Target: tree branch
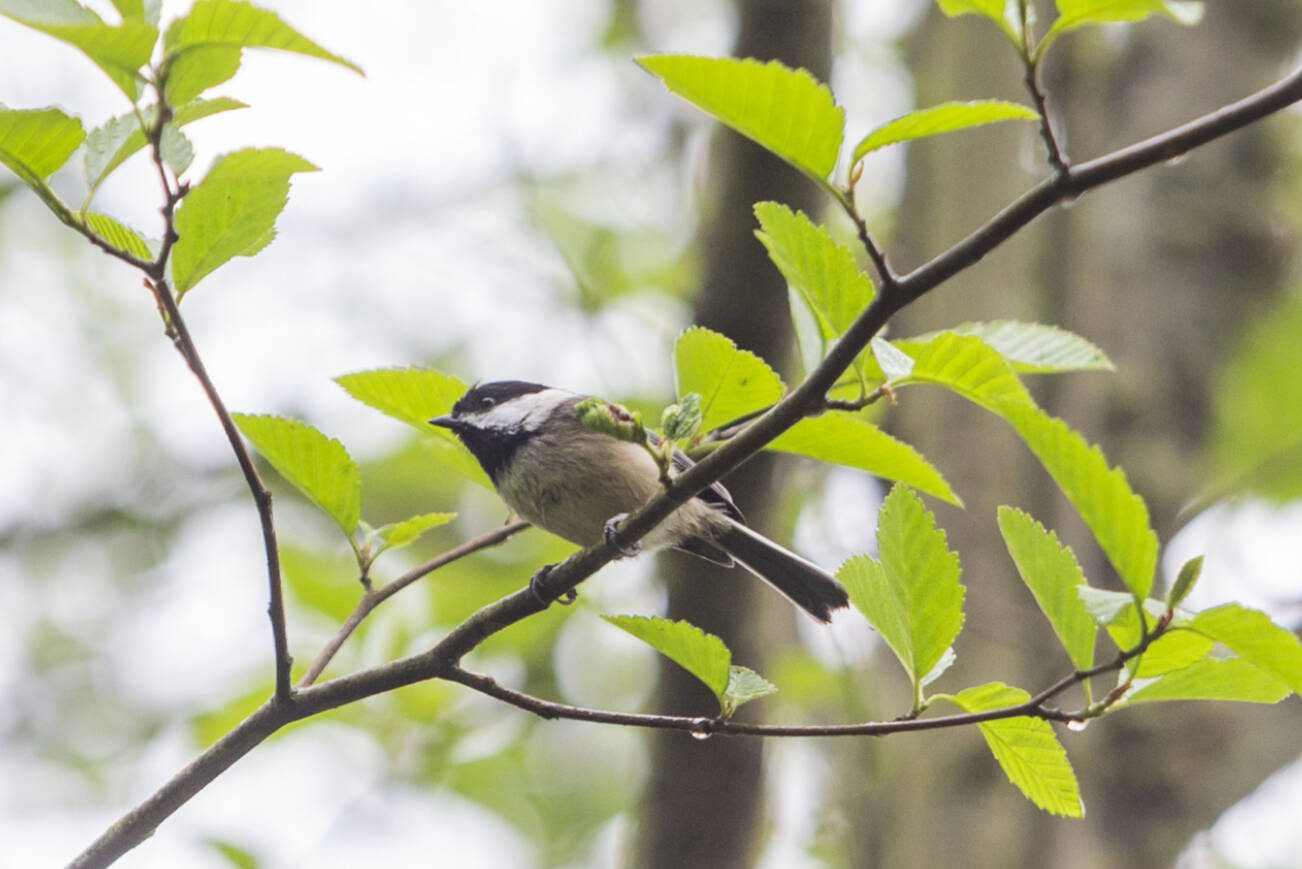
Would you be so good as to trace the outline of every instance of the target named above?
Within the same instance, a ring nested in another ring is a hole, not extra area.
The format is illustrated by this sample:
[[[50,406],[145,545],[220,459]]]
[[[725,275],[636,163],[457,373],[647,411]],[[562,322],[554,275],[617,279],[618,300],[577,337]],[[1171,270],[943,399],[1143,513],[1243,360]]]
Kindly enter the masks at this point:
[[[623,522],[620,530],[625,546],[638,541],[681,504],[729,472],[824,402],[827,391],[894,313],[985,256],[1021,228],[1058,203],[1106,183],[1174,157],[1245,126],[1302,99],[1301,68],[1283,80],[1247,98],[1166,133],[1077,166],[1033,188],[968,237],[913,272],[883,286],[882,291],[799,387],[750,425],[673,481],[673,485]],[[82,867],[106,865],[150,835],[158,824],[263,739],[285,724],[384,692],[432,678],[454,678],[464,655],[495,633],[547,608],[527,587],[477,611],[425,652],[272,699],[111,828],[72,865]],[[830,726],[826,734],[871,734],[952,726],[1029,714],[1035,710],[1023,706],[942,718]],[[551,570],[547,582],[558,594],[571,590],[620,554],[612,543],[603,542],[575,554]],[[218,400],[215,404],[255,495],[260,485],[243,445]],[[727,732],[754,735],[808,735],[795,728],[727,722]],[[1030,700],[1041,704],[1065,688],[1056,684]],[[270,502],[258,498],[260,515],[270,518]],[[279,599],[278,572],[273,572],[273,602]],[[264,534],[270,554],[274,552],[274,535]],[[176,305],[169,293],[163,295],[171,314]],[[183,330],[177,337],[193,347]]]
[[[298,684],[300,688],[312,685],[328,665],[348,638],[373,610],[390,597],[423,577],[444,566],[483,549],[498,545],[531,525],[525,520],[516,520],[466,541],[461,544],[438,555],[382,586],[365,589],[356,607],[329,642],[322,650]]]

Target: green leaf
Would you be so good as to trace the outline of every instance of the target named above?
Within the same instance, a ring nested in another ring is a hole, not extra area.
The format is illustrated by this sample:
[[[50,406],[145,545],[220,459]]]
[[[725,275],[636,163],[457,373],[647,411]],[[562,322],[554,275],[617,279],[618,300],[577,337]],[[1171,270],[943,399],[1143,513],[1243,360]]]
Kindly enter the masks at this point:
[[[957,554],[948,549],[945,535],[919,497],[903,485],[895,485],[886,498],[879,513],[877,538],[880,561],[864,555],[848,560],[837,573],[847,588],[852,603],[864,614],[895,653],[914,682],[916,708],[920,707],[922,681],[942,662],[962,627],[965,590],[959,581],[960,565]]]
[[[144,261],[152,260],[154,255],[147,242],[139,233],[107,215],[96,213],[89,213],[84,216],[86,226],[102,239],[118,249],[126,252]]]
[[[603,619],[648,644],[681,666],[708,687],[718,699],[722,709],[726,709],[726,699],[731,680],[731,653],[721,639],[685,621],[674,621],[656,617],[602,615]]]
[[[93,12],[73,0],[0,0],[0,14],[78,48],[104,71],[133,102],[139,96],[141,80],[137,71],[148,63],[158,36],[157,27],[141,18],[128,19],[119,25],[107,25]]]
[[[112,0],[113,4],[123,19],[130,19],[143,20],[156,27],[158,26],[161,10],[161,0]]]
[[[1170,630],[1154,641],[1137,661],[1132,661],[1130,667],[1135,678],[1149,678],[1185,668],[1209,656],[1214,647],[1213,641],[1197,633],[1181,628]]]
[[[911,341],[897,342],[898,349],[914,358],[912,374],[901,383],[924,382],[944,386],[981,406],[998,413],[1007,405],[1018,404],[1034,406],[1031,396],[1008,363],[996,350],[977,337],[946,333],[940,333],[919,346]]]
[[[975,14],[992,20],[1020,51],[1022,43],[1022,23],[1017,4],[1018,0],[938,0],[940,8],[949,17],[967,14]]]
[[[1123,705],[1128,706],[1140,703],[1183,700],[1255,702],[1271,704],[1279,702],[1293,693],[1285,682],[1239,658],[1202,660],[1182,669],[1178,669],[1139,687],[1124,698]]]
[[[1057,0],[1058,18],[1054,21],[1037,50],[1040,54],[1061,35],[1077,28],[1088,25],[1139,21],[1154,15],[1161,15],[1190,27],[1202,20],[1204,10],[1203,3],[1186,0]]]
[[[1004,402],[997,410],[1013,427],[1050,474],[1085,522],[1125,584],[1137,598],[1146,598],[1151,590],[1157,563],[1158,540],[1150,525],[1146,504],[1131,488],[1122,469],[1109,467],[1101,451],[1090,445],[1064,422],[1049,416],[1033,405]]]
[[[18,175],[20,179],[35,188],[44,188],[44,180],[64,165],[86,137],[81,121],[54,108],[22,110],[0,108],[0,161]]]
[[[816,417],[803,419],[767,445],[766,449],[797,455],[856,468],[889,480],[901,482],[949,503],[961,506],[962,502],[939,472],[909,444],[898,440],[860,417],[838,412],[832,412]]]
[[[785,388],[780,378],[764,360],[749,351],[741,350],[728,337],[702,327],[692,327],[681,333],[675,345],[675,362],[677,393],[680,397],[694,392],[701,396],[702,430],[708,431],[775,403],[782,398]]]
[[[819,335],[819,361],[830,347],[872,302],[876,292],[873,281],[859,268],[852,251],[834,240],[824,227],[813,222],[802,212],[794,212],[778,202],[761,202],[754,207],[761,229],[756,234],[767,250],[770,257],[813,316]],[[862,362],[856,362],[856,367],[862,371]]]
[[[88,202],[105,179],[127,159],[145,147],[147,143],[146,135],[135,113],[128,113],[111,119],[102,126],[91,131],[86,138],[86,150],[84,158],[84,170],[89,189]],[[174,125],[183,126],[214,114],[247,107],[243,102],[223,97],[210,100],[196,100],[174,110]],[[157,107],[152,105],[141,110],[146,128],[155,123]]]
[[[388,549],[405,547],[413,543],[426,532],[451,522],[458,515],[453,512],[442,512],[417,515],[397,523],[392,523],[376,529],[375,533],[384,543]]]
[[[1084,814],[1078,783],[1065,750],[1047,720],[1030,717],[1016,717],[980,723],[979,727],[992,753],[1011,782],[1036,806],[1054,815],[1078,818]],[[967,689],[948,699],[969,713],[1009,707],[1027,702],[1031,696],[1025,691],[997,682]]]
[[[1172,610],[1181,605],[1193,588],[1201,574],[1205,556],[1199,555],[1186,562],[1181,568],[1175,582],[1168,593],[1166,601],[1167,607]]]
[[[853,152],[852,163],[856,163],[869,153],[896,143],[938,135],[1002,121],[1019,120],[1039,121],[1039,115],[1032,109],[1020,104],[994,99],[965,102],[954,101],[911,112],[878,127],[860,141]]]
[[[731,665],[729,673],[729,682],[723,697],[723,715],[728,718],[744,703],[776,693],[778,688],[754,671],[743,666]]]
[[[188,193],[177,212],[175,221],[179,239],[172,253],[172,272],[177,291],[182,295],[191,289],[205,276],[235,256],[252,256],[267,246],[275,238],[275,220],[287,203],[291,176],[296,173],[316,171],[317,167],[297,155],[275,148],[240,150],[219,158],[201,182]]]
[[[1075,371],[1115,371],[1114,366],[1100,348],[1076,334],[1048,325],[1007,320],[966,323],[938,332],[916,336],[897,343],[913,347],[915,342],[926,343],[944,333],[973,336],[979,338],[1001,355],[1017,373],[1057,373]]]
[[[270,415],[232,414],[233,418],[240,430],[277,471],[309,499],[334,519],[346,535],[351,536],[358,524],[360,514],[361,484],[359,470],[342,444],[301,421]]]
[[[362,74],[360,66],[326,50],[291,27],[276,14],[241,0],[197,0],[186,17],[176,22],[169,28],[165,38],[165,46],[169,55],[177,55],[197,47],[219,46],[272,48],[314,57],[335,63]]]
[[[831,91],[804,69],[792,69],[775,60],[765,64],[753,59],[713,58],[679,55],[640,56],[637,61],[675,93],[823,184],[835,167],[844,133],[844,110],[836,106]]]
[[[1286,683],[1293,692],[1302,692],[1302,643],[1295,634],[1273,623],[1265,613],[1231,602],[1196,615],[1190,628],[1226,646],[1247,662]]]
[[[1093,666],[1096,628],[1077,591],[1079,587],[1086,585],[1086,580],[1072,550],[1060,543],[1055,533],[1046,529],[1029,515],[1015,508],[1002,506],[998,510],[998,524],[1005,543],[1023,581],[1031,591],[1041,609],[1049,620],[1074,666],[1081,671]]]
[[[175,105],[182,105],[193,100],[205,91],[229,80],[238,72],[242,59],[242,52],[240,48],[227,45],[205,45],[186,49],[184,53],[171,57],[165,67],[164,89],[168,102]]]
[[[452,433],[429,425],[428,419],[449,413],[453,405],[468,389],[463,381],[432,369],[410,367],[381,369],[352,373],[335,378],[336,382],[355,399],[420,431],[434,447],[437,458],[450,465],[467,478],[485,487],[492,487],[489,479],[478,462]]]

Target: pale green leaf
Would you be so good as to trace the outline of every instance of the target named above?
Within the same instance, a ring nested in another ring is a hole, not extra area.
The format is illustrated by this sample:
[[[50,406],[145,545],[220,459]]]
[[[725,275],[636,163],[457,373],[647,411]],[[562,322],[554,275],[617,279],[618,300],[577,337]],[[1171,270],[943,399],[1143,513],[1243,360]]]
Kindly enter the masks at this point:
[[[701,430],[708,431],[776,403],[786,391],[781,379],[764,360],[749,351],[741,350],[728,337],[701,327],[692,327],[681,333],[675,345],[675,364],[677,393],[680,397],[694,392],[701,396]]]
[[[1101,627],[1107,627],[1114,624],[1128,609],[1134,607],[1134,596],[1129,593],[1094,588],[1087,585],[1079,585],[1074,589],[1089,616]]]
[[[1039,115],[1032,109],[1021,104],[993,99],[965,102],[954,101],[911,112],[876,128],[859,142],[854,151],[852,160],[855,164],[868,153],[901,142],[938,135],[1002,121],[1019,120],[1039,121]]]
[[[387,415],[413,427],[425,435],[436,460],[451,466],[465,477],[488,488],[491,484],[479,463],[450,431],[428,425],[431,418],[449,413],[453,405],[467,390],[466,384],[459,379],[431,369],[411,367],[370,370],[336,377],[336,382],[355,399]]]
[[[1056,373],[1076,371],[1114,371],[1114,366],[1100,348],[1080,336],[1054,326],[1016,321],[998,321],[966,323],[938,332],[915,336],[898,343],[914,346],[914,342],[926,343],[944,332],[977,337],[990,346],[1004,358],[1016,373]]]
[[[905,380],[912,374],[915,362],[913,358],[882,337],[874,337],[870,343],[872,354],[887,382],[891,384]]]
[[[877,538],[880,561],[864,555],[848,560],[837,573],[849,592],[851,602],[865,615],[896,654],[915,685],[915,703],[921,699],[921,682],[945,657],[963,625],[964,587],[959,583],[960,567],[958,556],[947,548],[946,536],[918,496],[903,485],[893,486],[879,513]]]
[[[1000,29],[1020,50],[1022,43],[1022,23],[1017,4],[1019,0],[938,0],[941,10],[950,17],[967,14],[976,14],[988,19],[997,25]]]
[[[777,693],[778,688],[754,671],[746,667],[735,665],[730,666],[728,685],[723,697],[724,717],[730,717],[733,712],[744,703]]]
[[[1302,692],[1302,643],[1295,634],[1273,623],[1265,613],[1233,603],[1229,603],[1200,613],[1192,621],[1191,628],[1226,646],[1247,662],[1284,682],[1295,692]]]
[[[1195,25],[1202,19],[1204,11],[1203,3],[1190,0],[1057,0],[1058,17],[1054,21],[1037,50],[1041,53],[1062,34],[1083,26],[1110,23],[1134,22],[1156,15],[1164,16],[1187,26]]]
[[[898,440],[862,418],[839,412],[831,412],[821,416],[803,419],[767,445],[767,449],[806,457],[856,468],[889,480],[898,481],[952,504],[961,506],[961,501],[938,471],[910,445]]]
[[[267,246],[275,237],[275,220],[287,203],[291,176],[296,173],[315,171],[317,167],[297,155],[275,148],[240,150],[219,158],[201,182],[188,193],[177,212],[175,223],[179,238],[172,253],[172,272],[177,292],[183,295],[205,276],[235,256],[252,256]]]
[[[134,101],[139,94],[141,81],[138,70],[147,64],[158,37],[157,27],[142,18],[126,19],[119,25],[106,24],[93,12],[73,0],[0,0],[0,14],[78,48],[95,63]]]
[[[86,138],[86,150],[84,158],[84,171],[91,196],[109,175],[127,159],[145,147],[148,140],[135,113],[128,113],[111,119],[102,126],[91,131]],[[244,103],[224,97],[210,100],[197,100],[174,109],[173,125],[183,126],[214,114],[247,107]],[[140,111],[146,127],[155,123],[157,107],[151,105]]]
[[[618,616],[604,615],[602,618],[651,646],[682,667],[703,683],[714,693],[722,708],[726,708],[725,700],[731,679],[731,653],[721,639],[685,621],[677,621],[645,616]]]
[[[1077,591],[1079,587],[1086,585],[1086,580],[1072,550],[1061,544],[1053,531],[1047,530],[1028,514],[1012,507],[1000,506],[998,512],[998,524],[1005,543],[1023,581],[1031,591],[1041,609],[1049,620],[1074,666],[1080,671],[1093,667],[1096,628]]]
[[[1252,702],[1271,704],[1279,702],[1293,693],[1285,682],[1239,658],[1223,659],[1205,659],[1139,686],[1123,700],[1125,706],[1148,702],[1187,700]]]
[[[0,161],[30,186],[44,188],[43,181],[64,165],[86,136],[80,121],[55,108],[20,110],[0,107]]]
[[[1003,402],[996,411],[1008,421],[1050,474],[1085,522],[1125,584],[1136,597],[1146,598],[1151,590],[1157,563],[1158,540],[1150,525],[1146,504],[1131,488],[1122,469],[1109,467],[1106,459],[1098,448],[1090,445],[1064,422],[1049,416],[1034,406],[1015,402]]]
[[[376,529],[375,533],[384,543],[386,548],[401,548],[413,543],[426,532],[446,524],[456,518],[457,513],[443,512],[417,515],[397,523],[392,523]]]
[[[858,266],[853,253],[848,248],[834,240],[825,228],[809,219],[803,212],[794,211],[777,202],[760,202],[754,209],[762,229],[756,234],[789,284],[798,291],[816,318],[826,346],[842,335],[872,301],[876,294],[873,282]]]
[[[335,520],[347,536],[357,528],[360,513],[361,489],[360,472],[342,444],[301,421],[270,415],[232,414],[233,418],[241,431],[278,473]]]
[[[107,215],[96,213],[89,213],[84,216],[85,224],[98,236],[116,248],[145,261],[151,260],[154,255],[147,242],[139,233]]]
[[[1042,719],[1023,716],[980,723],[979,727],[993,755],[1011,782],[1035,805],[1054,815],[1078,818],[1084,814],[1078,783],[1065,750],[1048,722]],[[997,682],[967,689],[949,699],[968,713],[1009,707],[1027,702],[1031,698],[1027,692]]]
[[[675,93],[798,168],[823,184],[836,164],[844,132],[844,110],[836,106],[831,91],[804,69],[792,69],[776,61],[765,63],[752,59],[713,58],[678,55],[643,56],[637,61]]]
[[[260,8],[242,0],[197,0],[186,17],[174,23],[166,34],[165,45],[169,54],[180,54],[196,47],[227,46],[238,48],[251,47],[271,48],[311,56],[341,65],[361,74],[362,70],[356,64],[328,51],[291,27],[274,12]]]
[[[188,169],[193,160],[194,154],[192,145],[188,139],[175,124],[168,123],[164,126],[160,140],[160,153],[165,163],[175,176],[180,176]]]

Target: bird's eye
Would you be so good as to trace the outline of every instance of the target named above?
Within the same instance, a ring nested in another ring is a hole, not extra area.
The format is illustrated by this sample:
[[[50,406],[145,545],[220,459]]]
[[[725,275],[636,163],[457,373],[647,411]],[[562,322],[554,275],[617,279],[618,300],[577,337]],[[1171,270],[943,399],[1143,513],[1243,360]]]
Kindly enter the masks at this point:
[[[494,397],[486,396],[480,399],[480,405],[481,409],[486,410],[493,408],[497,403]]]

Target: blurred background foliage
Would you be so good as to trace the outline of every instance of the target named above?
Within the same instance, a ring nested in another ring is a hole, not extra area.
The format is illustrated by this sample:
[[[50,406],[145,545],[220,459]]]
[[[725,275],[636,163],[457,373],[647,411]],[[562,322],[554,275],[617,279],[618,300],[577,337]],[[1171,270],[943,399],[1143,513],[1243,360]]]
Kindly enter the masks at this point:
[[[252,59],[233,94],[256,108],[196,127],[201,165],[236,142],[277,141],[328,170],[298,182],[274,247],[215,276],[186,303],[199,346],[234,409],[298,414],[343,440],[363,463],[366,517],[374,524],[433,510],[459,510],[460,519],[378,562],[386,578],[506,519],[501,503],[441,464],[435,447],[347,398],[328,378],[377,365],[428,364],[471,380],[522,376],[656,408],[671,398],[670,342],[688,322],[707,322],[792,375],[785,289],[754,238],[750,203],[772,194],[815,211],[827,206],[670,98],[629,60],[643,50],[781,56],[829,77],[854,131],[943,99],[1023,98],[1015,58],[980,20],[944,20],[928,2],[562,0],[479,12],[459,4],[391,3],[381,19],[346,3],[269,3],[308,34],[368,68],[367,82],[292,61]],[[414,685],[292,728],[249,756],[123,863],[138,866],[430,865],[927,866],[950,864],[1102,866],[1302,865],[1295,814],[1302,792],[1297,702],[1277,708],[1142,709],[1065,736],[1091,814],[1081,823],[1043,817],[1005,782],[974,731],[830,742],[694,740],[570,722],[544,722],[449,684]],[[6,182],[0,188],[0,402],[7,408],[0,462],[0,691],[0,838],[41,865],[59,862],[270,693],[269,650],[255,516],[209,412],[162,335],[145,292]],[[1295,621],[1301,616],[1302,380],[1302,124],[1296,110],[1052,214],[916,308],[898,333],[1008,317],[1058,323],[1102,345],[1120,372],[1036,383],[1037,397],[1121,463],[1152,506],[1171,564],[1209,552],[1197,607],[1236,597]],[[523,622],[477,649],[469,665],[543,697],[611,708],[708,713],[712,701],[595,613],[675,613],[716,632],[781,691],[745,711],[771,721],[811,722],[890,717],[906,709],[908,689],[855,615],[826,631],[802,621],[756,582],[668,556],[656,570],[649,558],[615,565],[584,587],[580,603]],[[1072,154],[1086,159],[1204,112],[1267,84],[1297,60],[1302,14],[1294,1],[1213,2],[1196,30],[1159,22],[1082,34],[1058,47],[1045,76]],[[963,559],[971,611],[950,683],[1000,678],[1034,688],[1067,668],[994,535],[994,504],[1018,503],[1059,528],[1101,582],[1107,567],[1011,435],[950,399],[911,393],[885,420],[939,465],[969,505],[937,513]],[[1045,172],[1034,130],[989,128],[871,157],[860,185],[861,207],[901,268],[913,267],[979,223]],[[443,569],[383,605],[344,647],[327,676],[408,654],[570,549],[536,530]],[[827,566],[871,547],[878,486],[856,473],[767,457],[732,484],[750,517]],[[360,593],[350,557],[324,520],[274,477],[291,609],[291,648],[301,673]],[[0,94],[10,106],[61,104],[94,122],[120,109],[89,66],[54,44],[0,20]],[[150,226],[155,193],[147,172],[126,173],[102,194],[118,213]]]

